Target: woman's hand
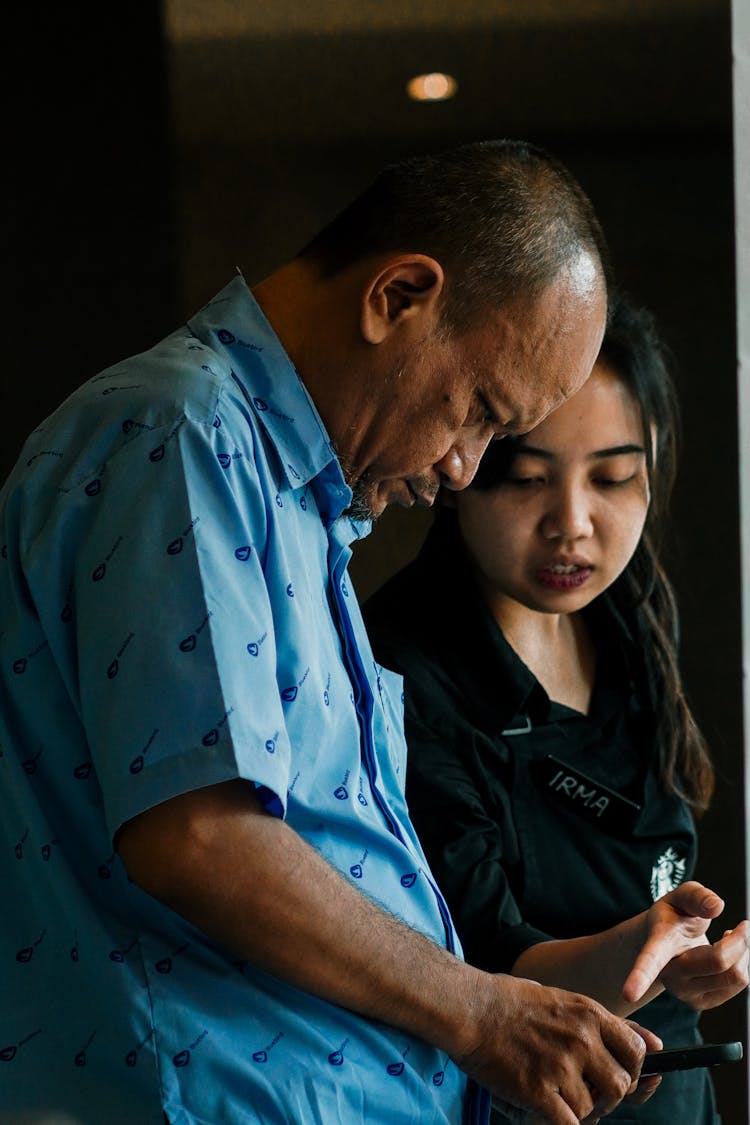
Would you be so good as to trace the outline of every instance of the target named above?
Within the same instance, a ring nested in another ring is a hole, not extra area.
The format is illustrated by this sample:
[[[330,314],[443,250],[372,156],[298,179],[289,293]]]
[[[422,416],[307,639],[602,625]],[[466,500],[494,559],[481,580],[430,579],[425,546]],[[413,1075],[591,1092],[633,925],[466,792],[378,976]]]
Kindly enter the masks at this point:
[[[701,944],[676,957],[665,967],[660,976],[661,981],[670,992],[696,1010],[704,1010],[718,1006],[742,991],[748,985],[748,950],[750,946],[750,923],[746,920],[734,929],[725,931],[721,939],[713,944]]]
[[[715,1007],[740,992],[748,984],[748,948],[750,944],[750,924],[746,921],[728,932],[715,944],[710,944],[706,935],[709,925],[724,910],[724,902],[714,892],[694,880],[683,884],[657,901],[650,909],[647,916],[648,936],[623,986],[623,996],[628,1003],[640,1000],[655,982],[659,982],[677,997],[695,1009]]]

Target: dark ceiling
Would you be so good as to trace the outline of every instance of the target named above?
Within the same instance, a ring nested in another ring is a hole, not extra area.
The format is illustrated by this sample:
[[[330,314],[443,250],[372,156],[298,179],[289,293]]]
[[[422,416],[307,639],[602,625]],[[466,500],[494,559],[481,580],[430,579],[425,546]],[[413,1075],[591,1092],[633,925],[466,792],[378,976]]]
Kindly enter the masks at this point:
[[[171,106],[177,141],[181,144],[224,143],[242,146],[263,140],[323,143],[363,136],[415,139],[453,134],[470,127],[473,134],[497,135],[498,131],[580,131],[599,127],[661,129],[713,127],[726,119],[728,103],[730,14],[728,0],[445,0],[433,3],[393,0],[275,0],[268,5],[227,0],[209,4],[188,0],[166,0],[165,28],[169,44]],[[417,104],[405,97],[405,84],[412,75],[434,70],[448,71],[458,80],[458,95],[447,103]]]

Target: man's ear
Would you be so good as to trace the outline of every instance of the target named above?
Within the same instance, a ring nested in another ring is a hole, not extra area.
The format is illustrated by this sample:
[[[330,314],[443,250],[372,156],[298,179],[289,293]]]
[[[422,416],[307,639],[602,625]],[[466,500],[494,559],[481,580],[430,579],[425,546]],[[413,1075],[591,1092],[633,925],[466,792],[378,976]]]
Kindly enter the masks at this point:
[[[437,316],[438,304],[444,285],[444,270],[434,258],[418,254],[410,254],[391,259],[379,267],[376,273],[371,275],[362,296],[361,330],[366,342],[373,344],[382,343],[394,329],[408,319],[432,315]]]

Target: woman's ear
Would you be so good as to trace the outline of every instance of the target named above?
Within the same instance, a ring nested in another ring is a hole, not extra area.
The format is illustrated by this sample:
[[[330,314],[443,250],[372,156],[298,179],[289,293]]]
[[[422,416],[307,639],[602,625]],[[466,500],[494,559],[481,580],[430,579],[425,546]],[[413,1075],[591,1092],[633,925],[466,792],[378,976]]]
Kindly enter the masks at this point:
[[[413,254],[393,258],[378,267],[377,272],[371,276],[362,296],[361,329],[364,339],[371,344],[381,343],[408,321],[420,320],[426,325],[436,323],[439,318],[440,300],[444,286],[444,275],[441,265],[434,259],[425,255]]]

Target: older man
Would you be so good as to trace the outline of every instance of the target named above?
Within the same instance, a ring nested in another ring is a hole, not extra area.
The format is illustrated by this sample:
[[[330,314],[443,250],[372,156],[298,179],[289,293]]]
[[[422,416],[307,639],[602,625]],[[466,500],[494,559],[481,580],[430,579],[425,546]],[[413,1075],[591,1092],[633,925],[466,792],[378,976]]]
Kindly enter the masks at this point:
[[[85,384],[31,436],[2,496],[2,570],[0,574],[0,830],[4,902],[0,1109],[64,1109],[89,1125],[217,1125],[221,1123],[482,1122],[491,1092],[560,1125],[612,1109],[637,1077],[645,1041],[633,1029],[583,997],[481,972],[461,961],[450,918],[410,824],[404,800],[400,686],[373,661],[346,571],[350,544],[389,503],[430,504],[439,486],[464,487],[490,439],[527,430],[582,385],[597,355],[607,310],[602,240],[588,201],[564,167],[523,143],[477,144],[392,167],[293,260],[250,290],[238,276],[182,330]]]

